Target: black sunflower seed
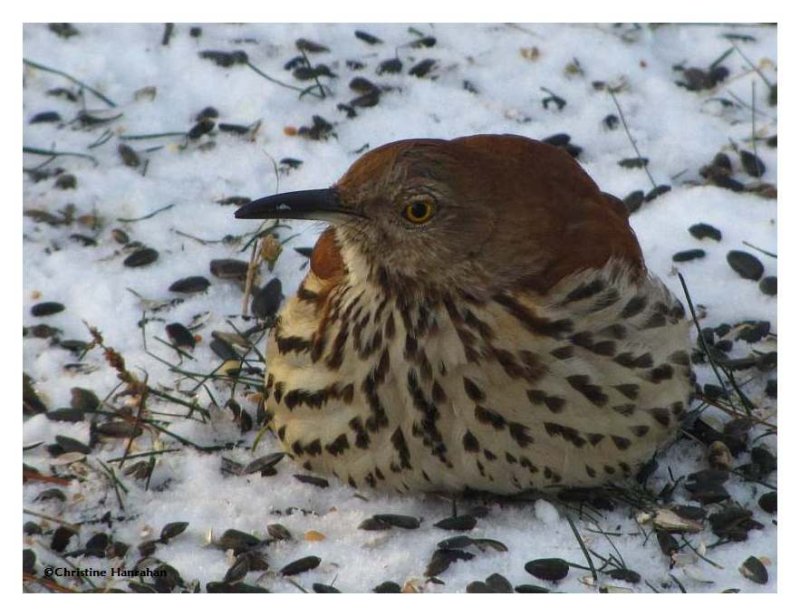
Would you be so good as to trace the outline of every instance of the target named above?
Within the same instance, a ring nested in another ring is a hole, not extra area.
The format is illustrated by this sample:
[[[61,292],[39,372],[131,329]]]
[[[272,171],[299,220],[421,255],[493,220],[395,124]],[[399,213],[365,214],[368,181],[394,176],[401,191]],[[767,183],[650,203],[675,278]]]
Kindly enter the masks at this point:
[[[82,388],[75,387],[70,390],[71,392],[70,406],[75,409],[88,412],[96,410],[100,407],[100,400],[94,392],[90,390]]]
[[[435,46],[437,41],[436,37],[430,36],[426,36],[417,39],[408,45],[413,48],[429,48]]]
[[[35,571],[36,556],[35,552],[31,549],[23,549],[23,573],[33,574]]]
[[[225,340],[216,337],[209,345],[210,349],[223,361],[238,360],[239,356],[231,344]]]
[[[284,452],[275,452],[258,458],[252,461],[243,468],[240,474],[242,475],[246,475],[264,471],[272,468],[278,464],[286,455]]]
[[[409,70],[409,74],[416,77],[421,78],[425,76],[429,73],[436,63],[435,59],[424,59],[416,64]]]
[[[722,237],[721,231],[712,225],[705,223],[698,223],[689,227],[689,233],[697,239],[703,239],[708,238],[717,241],[721,241]]]
[[[243,125],[228,123],[224,123],[220,122],[217,126],[220,132],[227,133],[235,135],[245,135],[249,133],[252,127]]]
[[[195,339],[191,332],[182,324],[176,322],[165,325],[165,328],[167,335],[173,344],[178,347],[182,347],[195,348]]]
[[[446,530],[467,531],[473,529],[477,523],[477,519],[470,515],[460,515],[462,516],[457,516],[446,518],[434,524],[437,527]]]
[[[403,65],[401,61],[397,58],[393,58],[382,61],[378,66],[376,71],[378,75],[385,73],[398,73],[402,71]]]
[[[645,202],[649,202],[666,193],[671,190],[671,186],[667,185],[658,185],[647,193],[644,198]]]
[[[77,181],[76,177],[72,174],[61,174],[56,180],[54,186],[62,190],[66,190],[75,189],[77,186]]]
[[[246,64],[250,61],[247,55],[244,51],[239,50],[231,52],[226,52],[210,50],[198,52],[198,54],[201,58],[210,60],[219,66],[227,68],[237,64]]]
[[[745,577],[758,584],[766,584],[769,580],[768,571],[762,562],[757,558],[753,556],[749,556],[739,568],[740,573]]]
[[[307,258],[310,258],[313,252],[313,247],[297,247],[293,249],[299,254]]]
[[[359,524],[358,529],[368,531],[381,531],[390,529],[391,525],[385,522],[378,520],[373,517],[366,519]]]
[[[303,161],[298,159],[292,158],[287,157],[280,160],[280,165],[287,168],[292,169],[296,169],[300,167],[303,163]]]
[[[209,582],[206,586],[206,592],[211,593],[269,593],[269,590],[260,586],[238,582],[234,583],[218,582]]]
[[[619,160],[617,164],[622,167],[630,169],[635,168],[642,168],[646,167],[649,163],[649,159],[642,157],[637,157],[633,158],[628,158]]]
[[[771,329],[771,325],[769,321],[752,321],[746,322],[736,335],[736,340],[742,340],[749,343],[754,343],[759,341],[768,335]]]
[[[486,538],[476,538],[472,540],[472,541],[475,546],[482,550],[486,548],[490,548],[496,551],[503,552],[507,552],[508,548],[505,544],[497,540]]]
[[[435,551],[427,565],[424,575],[427,577],[434,577],[439,575],[448,569],[451,564],[459,560],[470,560],[474,558],[474,554],[458,549],[440,549]]]
[[[673,262],[684,262],[693,260],[705,257],[706,253],[703,249],[691,249],[689,250],[681,251],[673,254],[672,258]]]
[[[210,281],[202,276],[192,276],[177,280],[170,285],[169,291],[180,293],[197,293],[206,291],[210,285]]]
[[[759,289],[765,294],[769,296],[776,296],[778,287],[777,286],[777,277],[773,276],[767,276],[762,279],[759,283]]]
[[[762,160],[758,156],[751,152],[742,149],[739,153],[742,165],[748,174],[753,177],[760,177],[766,172],[766,167]]]
[[[277,540],[291,540],[292,536],[290,532],[286,527],[281,524],[277,523],[267,525],[267,531],[271,538]]]
[[[722,539],[728,539],[732,541],[746,541],[749,530],[758,529],[762,529],[763,525],[752,518],[752,512],[736,505],[732,505],[721,510],[709,516],[712,532]]]
[[[128,423],[127,421],[110,421],[96,426],[96,432],[103,436],[114,438],[124,438],[137,437],[142,434],[142,428],[132,423]]]
[[[514,587],[515,592],[520,593],[547,593],[552,592],[548,589],[540,586],[527,584],[522,584]]]
[[[320,565],[321,559],[316,556],[306,556],[290,563],[283,567],[280,571],[281,574],[285,576],[290,576],[297,575],[316,568]]]
[[[328,480],[323,478],[305,474],[295,474],[294,476],[299,482],[310,484],[320,488],[326,488],[330,486]]]
[[[132,253],[123,261],[123,265],[127,267],[142,267],[153,263],[158,259],[159,253],[155,249],[147,247],[138,249]]]
[[[29,124],[61,122],[62,118],[57,112],[53,111],[48,111],[46,112],[41,112],[36,114],[29,120]]]
[[[349,86],[350,89],[360,94],[365,94],[379,91],[379,88],[374,83],[363,77],[355,77],[350,81]]]
[[[758,503],[762,510],[768,513],[773,514],[777,512],[777,491],[771,491],[764,494],[759,498]]]
[[[42,530],[41,526],[36,523],[32,521],[27,521],[23,526],[23,532],[27,535],[38,535],[42,534]]]
[[[227,529],[216,543],[219,548],[225,550],[231,549],[237,555],[245,551],[251,550],[261,544],[261,540],[252,535],[236,529]]]
[[[485,582],[490,592],[497,593],[513,593],[513,587],[507,578],[497,573],[493,573],[486,578]]]
[[[56,314],[65,310],[65,306],[58,302],[47,301],[49,302],[41,302],[36,304],[31,307],[31,312],[32,316],[39,317],[52,316],[50,315]]]
[[[384,42],[379,38],[364,31],[356,30],[354,34],[359,39],[370,45],[375,45]]]
[[[627,569],[620,568],[618,569],[613,569],[608,571],[609,576],[616,580],[620,580],[628,582],[632,584],[638,584],[641,580],[641,575],[635,571]]]
[[[312,583],[312,590],[316,593],[320,594],[331,593],[338,593],[342,592],[330,585],[319,583]]]
[[[753,255],[743,251],[734,250],[727,253],[727,259],[729,266],[742,277],[751,280],[759,280],[764,273],[764,267],[760,260]]]
[[[391,581],[385,581],[372,589],[372,592],[377,593],[401,593],[402,590],[399,584]]]
[[[668,556],[678,552],[680,548],[678,541],[667,531],[659,529],[656,533],[657,540],[662,553]]]
[[[465,589],[467,593],[488,593],[492,592],[485,582],[479,581],[473,581],[467,585]]]
[[[210,272],[215,276],[223,279],[238,280],[244,281],[246,279],[249,266],[248,262],[234,259],[219,259],[210,261]]]
[[[281,281],[277,278],[273,278],[263,287],[254,291],[251,306],[251,311],[253,315],[260,319],[265,319],[274,317],[278,310],[283,298]]]
[[[153,576],[153,584],[157,591],[163,593],[171,592],[178,586],[182,587],[186,585],[179,573],[174,567],[162,562],[155,569]]]
[[[160,535],[160,540],[165,544],[186,530],[189,524],[188,522],[172,522],[165,525],[162,529]]]
[[[71,538],[77,533],[73,530],[63,526],[59,526],[54,532],[51,540],[50,547],[53,550],[60,553],[64,551],[69,543]]]
[[[637,190],[632,192],[628,195],[622,200],[627,208],[629,213],[634,213],[640,208],[644,201],[645,197],[644,192],[640,190]]]
[[[125,143],[119,143],[117,149],[118,153],[123,162],[124,165],[134,168],[139,166],[141,163],[141,159],[134,149]]]
[[[188,138],[192,140],[196,140],[213,130],[216,124],[214,120],[210,118],[203,118],[195,124],[192,127],[187,133]]]
[[[525,564],[525,570],[530,574],[537,578],[554,582],[565,578],[569,572],[569,564],[561,558],[544,558],[530,561]]]
[[[420,519],[412,516],[393,514],[377,514],[372,517],[380,522],[381,522],[397,528],[409,529],[417,529],[420,525]]]
[[[304,51],[308,53],[319,53],[330,52],[329,48],[323,45],[309,40],[304,38],[300,38],[295,41],[295,47],[300,51]]]
[[[349,104],[351,107],[362,108],[367,108],[375,106],[380,102],[380,91],[374,90],[351,100]]]
[[[54,421],[77,422],[82,422],[84,419],[84,412],[78,409],[70,408],[65,407],[46,412],[46,416],[49,420]]]
[[[58,488],[49,488],[39,493],[34,499],[35,502],[58,501],[64,502],[66,500],[66,496],[63,491]]]
[[[465,535],[459,535],[444,540],[438,543],[436,547],[447,550],[464,548],[473,545],[474,541],[472,538]]]
[[[55,438],[56,443],[60,446],[63,452],[68,453],[75,452],[85,454],[91,453],[91,448],[85,444],[75,439],[61,435],[56,435]]]
[[[152,555],[156,550],[158,546],[159,540],[148,540],[143,542],[142,542],[137,546],[139,553],[142,558],[146,558]]]

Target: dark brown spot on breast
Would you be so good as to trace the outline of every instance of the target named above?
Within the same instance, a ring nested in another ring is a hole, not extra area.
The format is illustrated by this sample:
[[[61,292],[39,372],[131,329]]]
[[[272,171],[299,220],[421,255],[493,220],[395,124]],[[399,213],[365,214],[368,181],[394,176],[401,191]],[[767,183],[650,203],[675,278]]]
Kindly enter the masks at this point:
[[[482,423],[491,425],[498,430],[502,429],[506,423],[504,417],[497,412],[493,410],[477,405],[475,408],[475,416],[478,421]]]
[[[649,426],[645,425],[634,425],[629,428],[634,435],[638,437],[642,437],[646,435],[649,431]]]
[[[636,400],[639,393],[639,386],[636,384],[621,384],[619,385],[615,385],[614,388],[621,393],[630,400]]]
[[[465,432],[462,438],[462,444],[465,450],[471,452],[478,452],[480,449],[480,445],[477,439],[470,430]]]
[[[476,385],[474,381],[466,377],[463,378],[464,389],[466,394],[472,401],[479,402],[483,401],[485,398],[483,391]]]
[[[627,303],[620,314],[620,319],[629,319],[636,316],[644,310],[647,305],[647,301],[646,297],[640,296],[636,296]]]
[[[573,375],[566,378],[570,386],[581,394],[594,405],[600,407],[604,406],[608,400],[607,396],[603,392],[601,387],[591,383],[588,375]]]

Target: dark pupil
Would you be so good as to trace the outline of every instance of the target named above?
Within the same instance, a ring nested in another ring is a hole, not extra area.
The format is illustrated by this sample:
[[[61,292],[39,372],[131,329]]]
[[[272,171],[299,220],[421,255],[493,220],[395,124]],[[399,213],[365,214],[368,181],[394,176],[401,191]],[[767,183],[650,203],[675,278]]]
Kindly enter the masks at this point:
[[[413,218],[417,219],[424,218],[428,213],[428,206],[423,202],[414,202],[411,207],[411,214]]]

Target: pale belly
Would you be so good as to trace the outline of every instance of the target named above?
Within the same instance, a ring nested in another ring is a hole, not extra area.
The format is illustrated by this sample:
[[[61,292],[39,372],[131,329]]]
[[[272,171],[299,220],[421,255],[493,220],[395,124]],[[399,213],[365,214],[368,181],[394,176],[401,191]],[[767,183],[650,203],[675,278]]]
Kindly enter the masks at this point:
[[[334,291],[325,310],[313,299],[316,290],[313,274],[305,281],[305,293],[288,301],[268,342],[266,408],[273,417],[273,429],[292,458],[312,472],[333,475],[352,486],[394,490],[459,492],[467,489],[509,494],[532,488],[597,485],[629,476],[675,436],[693,388],[688,352],[688,324],[678,301],[655,279],[638,286],[611,281],[607,271],[562,282],[549,305],[537,305],[525,298],[502,295],[483,303],[453,294],[440,303],[386,300],[377,289],[358,284]],[[320,328],[320,318],[328,310],[328,326]]]

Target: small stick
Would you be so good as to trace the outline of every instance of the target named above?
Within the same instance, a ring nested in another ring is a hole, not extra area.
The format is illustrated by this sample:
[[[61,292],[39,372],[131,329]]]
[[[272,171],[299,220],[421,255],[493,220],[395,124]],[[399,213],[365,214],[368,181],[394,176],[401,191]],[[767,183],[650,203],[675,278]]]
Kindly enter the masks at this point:
[[[74,152],[47,150],[45,149],[27,146],[23,146],[23,153],[45,156],[49,156],[54,158],[60,156],[71,156],[88,159],[96,166],[98,165],[98,161],[93,157],[87,154]]]
[[[139,218],[130,219],[122,218],[117,218],[117,221],[126,223],[131,222],[136,222],[144,220],[151,218],[160,213],[167,210],[171,209],[176,204],[170,204],[156,210],[149,214]]]
[[[83,82],[62,71],[48,67],[44,65],[23,58],[23,63],[29,66],[64,77],[83,88],[87,90],[102,100],[112,108],[118,105],[98,91],[92,88]]]
[[[623,112],[613,91],[607,88],[607,90],[611,96],[614,103],[618,111],[624,128],[629,140],[632,145],[637,156],[640,160],[644,158],[639,150],[637,145],[631,134]],[[648,166],[644,165],[644,169],[654,189],[658,187],[649,171]]]

